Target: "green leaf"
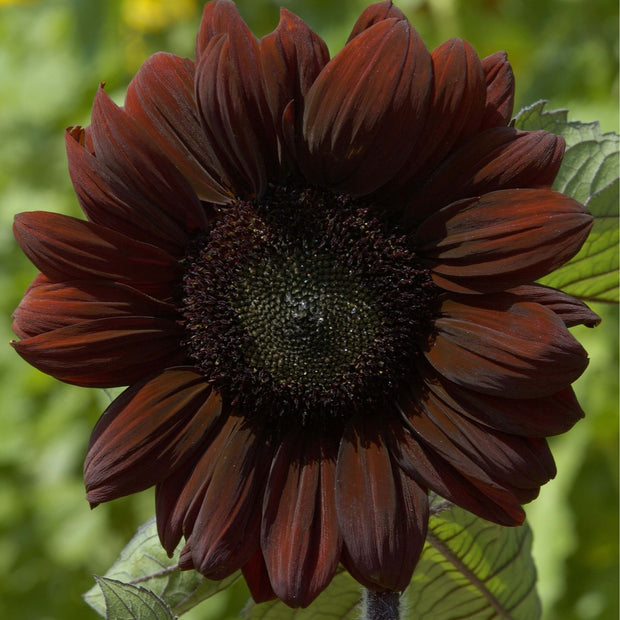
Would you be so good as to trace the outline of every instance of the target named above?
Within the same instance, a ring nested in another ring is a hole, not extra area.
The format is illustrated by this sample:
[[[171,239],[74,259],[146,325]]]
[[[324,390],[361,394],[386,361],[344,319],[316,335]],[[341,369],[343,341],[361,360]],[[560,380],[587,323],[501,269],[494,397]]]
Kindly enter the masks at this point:
[[[619,258],[618,248],[619,234],[619,154],[620,136],[612,132],[602,134],[598,122],[586,123],[567,121],[567,110],[544,111],[545,102],[541,101],[519,112],[514,124],[518,129],[530,130],[543,129],[564,137],[566,141],[566,150],[563,162],[554,185],[555,189],[570,196],[583,203],[594,216],[594,225],[591,233],[578,255],[559,269],[541,280],[544,284],[557,288],[587,301],[618,302]]]
[[[532,534],[527,525],[514,528],[500,526],[481,519],[462,509],[455,506],[431,518],[426,544],[410,585],[405,592],[403,605],[416,620],[451,620],[455,618],[501,618],[513,620],[535,620],[541,617],[541,607],[535,587],[536,571],[531,555]]]
[[[531,531],[527,525],[516,528],[507,528],[490,523],[435,497],[432,502],[427,542],[410,585],[403,594],[401,605],[403,618],[415,620],[451,620],[455,618],[529,620],[537,620],[542,613],[535,587],[536,573],[531,554]],[[343,620],[360,617],[361,586],[341,568],[338,573],[328,588],[307,609],[290,609],[280,601],[273,601],[257,605],[251,602],[245,607],[246,620]]]
[[[195,571],[180,571],[177,566],[180,547],[176,550],[172,558],[168,557],[158,538],[155,519],[153,518],[140,527],[134,537],[123,550],[114,565],[107,571],[105,578],[133,587],[139,586],[141,591],[149,591],[157,598],[162,600],[175,614],[180,615],[204,600],[226,588],[239,578],[239,572],[221,581],[207,580]],[[101,615],[105,617],[107,600],[101,584],[101,578],[98,583],[82,596],[86,602]]]
[[[106,620],[174,620],[175,618],[168,605],[152,592],[142,587],[138,587],[115,580],[102,577],[95,577],[104,597],[106,608]]]

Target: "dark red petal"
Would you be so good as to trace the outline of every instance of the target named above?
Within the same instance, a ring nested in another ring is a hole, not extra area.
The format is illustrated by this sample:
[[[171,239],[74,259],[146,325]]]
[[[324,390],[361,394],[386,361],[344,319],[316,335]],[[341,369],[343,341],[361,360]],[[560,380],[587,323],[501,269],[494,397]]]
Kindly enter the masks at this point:
[[[561,163],[565,144],[563,138],[544,131],[524,132],[505,127],[497,127],[476,135],[466,142],[441,164],[429,179],[412,197],[408,206],[408,219],[413,222],[418,222],[438,209],[458,200],[473,197],[503,189],[548,187],[552,185]]]
[[[225,203],[230,201],[230,195],[215,178],[214,166],[218,165],[211,160],[199,118],[194,89],[195,66],[191,60],[180,58],[172,54],[160,52],[150,57],[142,66],[128,86],[124,110],[143,127],[157,146],[174,164],[191,184],[195,192],[201,199],[215,203]]]
[[[156,217],[151,217],[149,200],[139,194],[137,190],[123,182],[106,167],[101,159],[97,159],[83,144],[85,132],[82,128],[74,127],[66,131],[65,140],[70,174],[81,208],[91,222],[101,225],[127,235],[133,239],[152,244],[174,255],[181,254],[182,244],[174,234],[170,236],[162,223],[166,218],[165,213],[158,213],[155,207]]]
[[[298,433],[284,438],[276,454],[267,485],[263,514],[261,543],[272,586],[278,597],[291,607],[306,607],[327,587],[335,573],[341,554],[341,540],[336,513],[334,488],[335,472],[335,455],[328,455],[321,448],[320,442],[304,433]]]
[[[210,579],[223,579],[246,564],[252,558],[258,547],[262,503],[265,484],[265,472],[269,470],[272,450],[262,437],[258,436],[240,419],[234,430],[230,433],[213,470],[212,477],[197,515],[188,542],[191,547],[193,563],[197,570]]]
[[[354,38],[378,22],[388,19],[395,18],[401,20],[407,20],[406,16],[398,8],[394,6],[391,0],[385,0],[373,4],[367,7],[362,13],[354,25],[351,33],[347,41],[348,44]]]
[[[471,45],[467,42],[460,39],[450,39],[431,52],[433,77],[432,94],[428,117],[417,145],[394,183],[402,187],[401,192],[403,196],[408,197],[415,186],[447,156],[456,143],[465,140],[477,132],[484,114],[485,90],[484,75],[479,58]]]
[[[84,465],[84,474],[88,502],[96,504],[144,490],[168,476],[177,466],[192,455],[196,446],[208,432],[221,412],[221,400],[201,374],[188,367],[168,369],[156,376],[143,380],[127,389],[107,408],[93,431]]]
[[[267,568],[260,548],[242,569],[243,574],[255,604],[275,599],[277,596],[272,588]]]
[[[480,127],[480,131],[497,126],[506,126],[511,122],[514,104],[515,83],[511,66],[504,51],[500,51],[481,60],[485,76],[487,90],[486,95],[486,104],[484,118]]]
[[[179,273],[179,266],[172,256],[152,245],[134,240],[124,235],[99,225],[64,215],[47,212],[19,213],[15,219],[14,230],[15,236],[23,251],[39,270],[53,281],[104,279],[128,284],[144,292],[160,297],[171,294]]]
[[[446,403],[459,414],[496,430],[515,435],[534,437],[544,437],[563,433],[570,429],[584,414],[571,388],[566,388],[550,396],[533,399],[513,399],[479,393],[459,386],[442,378],[436,377],[433,372],[432,378],[426,380],[427,387],[437,398]]]
[[[156,483],[155,492],[157,526],[159,538],[163,548],[167,551],[170,557],[178,545],[183,535],[182,526],[183,519],[172,520],[182,492],[194,470],[196,465],[194,461],[199,459],[197,447],[195,459],[189,458],[167,476]],[[205,444],[208,438],[204,438],[200,445]]]
[[[207,225],[205,212],[196,194],[184,176],[156,146],[150,134],[112,101],[101,87],[96,94],[92,112],[91,129],[96,158],[111,172],[111,190],[132,208],[138,217],[152,219],[155,226],[165,228],[166,235],[183,249],[192,231],[205,229]]]
[[[13,315],[14,319],[13,329],[20,338],[35,336],[39,334],[85,321],[122,316],[141,316],[165,318],[174,320],[176,312],[173,306],[153,298],[125,285],[102,280],[100,281],[76,281],[61,283],[40,282],[29,288]]]
[[[442,304],[440,317],[435,321],[436,337],[426,357],[438,373],[452,382],[474,391],[508,398],[527,399],[550,396],[567,387],[582,374],[588,363],[586,352],[570,333],[560,318],[547,308],[538,304],[527,302],[515,302],[512,296],[499,294],[462,300],[447,299]]]
[[[235,3],[229,0],[214,0],[206,3],[203,13],[195,46],[195,54],[196,64],[200,61],[210,43],[219,35],[224,34],[231,34],[234,38],[243,39],[250,39],[254,37],[242,18],[236,7]]]
[[[225,411],[219,419],[221,424],[214,427],[212,431],[197,448],[196,462],[189,464],[186,470],[181,469],[167,480],[160,483],[160,502],[157,507],[162,509],[161,516],[158,512],[158,526],[162,543],[170,555],[174,550],[183,534],[187,540],[191,536],[197,516],[212,478],[214,469],[231,434],[236,432],[239,422],[238,418],[229,416]],[[185,563],[191,568],[191,545],[186,545],[184,549]],[[177,487],[171,487],[176,481]]]
[[[240,195],[260,195],[264,192],[267,182],[277,177],[278,159],[276,134],[264,91],[259,43],[249,30],[245,27],[212,38],[202,54],[196,69],[196,96],[200,115],[212,159],[220,164],[220,174],[228,187]]]
[[[440,389],[431,387],[410,396],[412,405],[403,405],[404,395],[400,396],[401,407],[409,413],[409,421],[414,432],[429,446],[460,472],[472,478],[481,469],[503,486],[521,489],[536,489],[556,475],[555,464],[545,440],[540,438],[532,438],[512,435],[481,426],[461,414],[459,406],[452,403]]]
[[[88,387],[111,387],[128,385],[164,368],[184,363],[185,355],[179,343],[183,333],[180,327],[173,321],[158,318],[129,316],[91,320],[51,331],[16,342],[11,343],[20,356],[37,369],[67,383]]]
[[[309,28],[305,22],[282,7],[280,14],[280,21],[276,30],[261,40],[261,58],[265,93],[274,126],[278,133],[281,145],[288,145],[288,140],[283,134],[284,110],[292,103],[290,110],[295,110],[294,118],[288,119],[292,126],[294,135],[292,153],[295,159],[300,156],[296,153],[301,148],[303,108],[303,102],[306,94],[329,59],[329,53],[327,47],[321,38]]]
[[[592,217],[580,203],[562,194],[548,190],[531,190],[523,189],[492,192],[481,197],[454,203],[440,210],[421,224],[414,236],[414,243],[420,256],[427,260],[432,269],[434,281],[441,287],[450,291],[470,293],[499,291],[532,282],[556,269],[577,253],[587,237],[592,226]]]
[[[357,36],[325,66],[307,95],[304,117],[304,133],[313,161],[314,170],[304,170],[311,180],[357,195],[369,193],[387,183],[402,166],[413,149],[427,112],[432,74],[430,56],[419,36],[406,20],[388,19],[379,22]]]
[[[588,327],[595,327],[601,322],[601,318],[595,313],[583,302],[559,290],[540,285],[523,285],[507,291],[524,300],[532,301],[543,305],[549,308],[561,318],[567,327],[571,327],[584,324]]]
[[[515,494],[492,480],[483,470],[479,470],[474,478],[469,479],[410,433],[400,422],[391,424],[391,432],[388,436],[390,452],[406,474],[423,485],[431,489],[441,496],[483,518],[504,525],[520,525],[526,516]]]
[[[345,548],[343,560],[348,571],[367,588],[403,591],[409,582],[425,540],[428,512],[427,492],[411,480],[403,477],[399,469],[392,464],[382,433],[371,427],[372,421],[356,419],[348,425],[340,446],[336,477],[336,506]]]

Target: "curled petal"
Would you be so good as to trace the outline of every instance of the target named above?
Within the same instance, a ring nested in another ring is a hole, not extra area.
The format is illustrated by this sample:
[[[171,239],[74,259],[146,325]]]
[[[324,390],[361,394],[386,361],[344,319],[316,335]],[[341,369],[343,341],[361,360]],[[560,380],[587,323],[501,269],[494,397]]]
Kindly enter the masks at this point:
[[[157,375],[134,384],[115,399],[103,414],[93,432],[84,466],[84,474],[88,501],[94,505],[149,488],[167,476],[186,459],[190,458],[221,412],[221,400],[202,375],[190,368],[171,368]]]
[[[272,455],[270,446],[240,419],[234,431],[229,435],[212,472],[212,476],[197,514],[188,543],[191,548],[193,566],[200,572],[210,579],[223,579],[249,562],[258,548],[262,499],[265,484],[264,473],[269,467]]]
[[[238,195],[252,196],[261,195],[266,188],[267,182],[277,177],[278,159],[276,134],[264,92],[259,43],[249,31],[243,30],[243,34],[220,34],[212,38],[202,53],[196,72],[196,96],[200,115],[212,160],[220,163],[220,174],[228,186]]]
[[[530,437],[545,437],[567,432],[584,414],[572,390],[569,386],[550,396],[531,399],[525,398],[508,398],[476,392],[460,386],[432,373],[431,377],[426,379],[427,389],[440,401],[460,415],[471,419],[490,428],[509,434]]]
[[[195,67],[191,60],[160,52],[150,57],[142,66],[128,86],[124,110],[148,131],[150,138],[184,175],[200,198],[213,203],[225,203],[230,201],[230,195],[217,179],[214,169],[217,164],[211,160],[211,156],[205,145],[206,141],[199,118],[194,90]]]
[[[285,438],[276,454],[267,485],[263,514],[261,543],[272,586],[278,597],[291,607],[304,607],[311,603],[330,582],[334,575],[340,558],[341,540],[335,506],[335,455],[327,456],[318,441],[299,434]]]
[[[549,308],[562,319],[567,327],[572,327],[578,325],[585,325],[588,327],[594,327],[601,323],[601,318],[595,313],[583,302],[559,290],[536,284],[534,285],[523,285],[510,290],[508,292],[524,300],[532,301],[543,305]]]
[[[544,131],[524,132],[505,127],[497,127],[476,135],[466,142],[441,164],[427,181],[415,193],[408,206],[407,222],[418,222],[438,209],[455,201],[505,189],[547,187],[552,185],[561,163],[565,144],[563,138]]]
[[[282,7],[280,14],[280,21],[276,30],[261,40],[261,55],[263,79],[265,87],[265,93],[274,126],[278,133],[281,144],[289,146],[295,160],[302,156],[298,151],[302,148],[302,122],[305,96],[321,71],[329,60],[329,52],[323,40],[307,26],[305,22]],[[282,134],[288,124],[292,129],[293,139],[289,145],[290,138]],[[288,106],[289,112],[294,112],[291,118],[283,116]]]
[[[139,242],[105,227],[64,215],[47,212],[32,212],[18,214],[15,219],[14,234],[22,250],[41,272],[53,281],[101,279],[124,283],[154,296],[170,296],[179,273],[179,266],[172,256],[150,244]]]
[[[388,435],[389,447],[394,459],[407,475],[450,501],[485,519],[504,525],[518,525],[523,522],[525,515],[518,499],[513,491],[503,487],[489,477],[482,469],[478,469],[471,479],[460,472],[407,430],[400,421],[391,424],[391,431]]]
[[[370,193],[389,181],[411,153],[427,112],[432,74],[430,56],[419,36],[406,21],[391,18],[377,23],[357,36],[325,66],[307,95],[304,117],[304,133],[312,159],[313,170],[303,170],[311,180],[357,195]]]
[[[427,359],[439,374],[456,384],[480,393],[519,399],[537,398],[552,395],[568,387],[583,373],[588,363],[586,352],[565,327],[564,322],[550,310],[541,305],[528,302],[515,302],[512,297],[499,294],[480,298],[468,297],[464,300],[447,299],[442,305],[440,318],[435,321],[437,333],[430,350],[425,353]]]
[[[506,126],[511,122],[514,104],[515,81],[511,66],[504,51],[500,51],[481,60],[485,76],[486,86],[486,103],[483,121],[480,127],[480,131],[497,126]]]
[[[338,458],[336,481],[336,506],[345,548],[343,560],[347,569],[360,583],[372,589],[404,590],[409,583],[425,540],[428,517],[428,501],[426,491],[411,479],[404,477],[398,467],[393,465],[382,433],[371,427],[372,422],[358,419],[350,423],[341,442]]]
[[[346,43],[348,43],[357,36],[375,24],[384,20],[393,18],[406,21],[406,16],[398,8],[394,6],[391,0],[386,0],[372,4],[367,7],[362,13],[354,25],[351,33]]]
[[[434,169],[438,163],[446,157],[457,142],[461,142],[477,132],[484,113],[485,91],[484,75],[480,61],[472,46],[467,42],[460,39],[450,39],[431,52],[433,79],[432,95],[424,130],[414,150],[400,172],[401,180],[397,177],[392,184],[404,184],[399,194],[408,197],[414,187]]]
[[[544,439],[511,435],[479,425],[461,414],[459,405],[452,402],[440,388],[429,388],[409,395],[401,394],[399,398],[403,410],[409,412],[408,420],[414,433],[459,471],[471,477],[480,469],[506,488],[514,487],[518,489],[537,489],[556,475],[556,469],[551,453]],[[412,402],[404,404],[408,397]]]
[[[183,363],[185,356],[179,345],[183,332],[174,321],[150,317],[125,316],[87,321],[54,330],[11,343],[19,355],[36,368],[64,382],[85,387],[112,387],[128,385],[141,380],[144,376],[168,367]]]
[[[255,40],[254,36],[244,21],[236,7],[235,3],[229,0],[213,0],[205,4],[201,21],[195,44],[195,54],[196,64],[200,61],[213,39],[222,34],[230,34],[233,38],[251,40]]]
[[[105,175],[106,185],[132,212],[133,216],[141,220],[152,218],[153,222],[148,228],[163,227],[168,235],[183,249],[193,231],[206,230],[207,224],[204,210],[188,181],[164,154],[154,144],[152,137],[130,116],[107,96],[103,88],[99,88],[93,105],[91,131],[95,156],[110,173]],[[92,178],[94,163],[86,164],[84,185],[87,191],[98,181]],[[87,157],[75,159],[74,176],[79,176],[81,170],[80,165]],[[102,172],[102,168],[97,168],[94,173]]]
[[[434,281],[445,290],[469,293],[499,291],[532,282],[556,269],[575,255],[586,239],[592,226],[592,217],[582,205],[571,198],[550,190],[522,190],[495,191],[478,198],[460,201],[443,208],[421,224],[415,234],[414,242],[420,255],[432,267]]]
[[[176,314],[174,307],[122,284],[102,280],[100,281],[76,281],[61,283],[41,282],[30,287],[14,313],[13,329],[20,338],[35,336],[56,329],[91,320],[123,316],[147,316],[165,318],[173,320]]]

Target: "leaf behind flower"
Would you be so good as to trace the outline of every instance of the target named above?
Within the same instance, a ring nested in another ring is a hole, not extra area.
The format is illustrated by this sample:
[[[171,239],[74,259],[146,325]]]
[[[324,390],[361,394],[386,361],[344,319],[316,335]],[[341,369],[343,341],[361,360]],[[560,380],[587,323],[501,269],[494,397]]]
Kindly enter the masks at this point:
[[[553,188],[574,198],[585,205],[594,217],[594,226],[585,244],[577,255],[559,269],[542,279],[542,283],[555,288],[559,288],[574,296],[590,302],[618,302],[619,260],[618,244],[619,240],[619,159],[620,136],[612,132],[602,133],[598,122],[585,123],[567,120],[568,110],[544,111],[546,101],[541,101],[523,109],[515,118],[515,127],[524,130],[535,130],[542,129],[564,137],[566,141],[566,150],[563,162]]]

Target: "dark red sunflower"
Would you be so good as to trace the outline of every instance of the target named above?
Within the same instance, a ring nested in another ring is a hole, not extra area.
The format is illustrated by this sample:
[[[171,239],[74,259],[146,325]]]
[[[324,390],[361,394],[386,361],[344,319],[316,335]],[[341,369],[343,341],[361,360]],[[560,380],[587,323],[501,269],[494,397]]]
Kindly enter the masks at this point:
[[[218,580],[241,568],[257,601],[276,596],[292,606],[306,606],[330,583],[339,562],[363,585],[375,591],[401,591],[408,585],[425,539],[429,489],[484,518],[509,526],[523,522],[522,503],[532,500],[556,471],[545,437],[568,430],[583,414],[570,387],[587,365],[586,353],[566,328],[576,324],[594,325],[598,318],[575,298],[534,283],[576,254],[591,228],[591,217],[579,203],[550,189],[563,155],[563,139],[543,131],[523,132],[510,127],[515,83],[504,52],[480,60],[468,42],[453,38],[430,53],[402,13],[387,1],[364,10],[343,50],[330,60],[325,44],[302,20],[283,9],[277,30],[258,41],[229,0],[216,0],[206,5],[192,61],[161,52],[148,59],[130,84],[123,108],[98,89],[89,128],[71,127],[66,136],[70,174],[87,221],[44,211],[17,216],[15,237],[40,272],[15,313],[16,351],[31,364],[64,382],[91,387],[129,386],[109,407],[94,430],[84,468],[88,498],[93,506],[155,485],[158,528],[162,544],[170,553],[184,536],[181,565]]]

